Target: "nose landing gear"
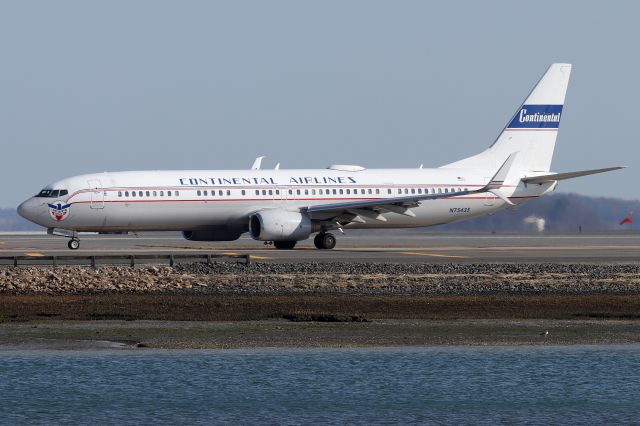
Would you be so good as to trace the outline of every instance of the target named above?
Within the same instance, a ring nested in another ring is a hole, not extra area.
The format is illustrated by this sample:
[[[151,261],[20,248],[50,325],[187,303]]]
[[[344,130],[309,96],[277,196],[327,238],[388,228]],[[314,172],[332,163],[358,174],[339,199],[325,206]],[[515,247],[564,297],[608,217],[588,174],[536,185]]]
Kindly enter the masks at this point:
[[[320,232],[315,236],[314,241],[314,245],[319,249],[333,249],[336,244],[336,239],[334,235],[330,233]]]
[[[74,230],[70,230],[61,228],[47,228],[47,234],[52,235],[70,238],[67,245],[69,249],[73,250],[77,250],[80,246],[80,240],[78,237],[78,232]]]

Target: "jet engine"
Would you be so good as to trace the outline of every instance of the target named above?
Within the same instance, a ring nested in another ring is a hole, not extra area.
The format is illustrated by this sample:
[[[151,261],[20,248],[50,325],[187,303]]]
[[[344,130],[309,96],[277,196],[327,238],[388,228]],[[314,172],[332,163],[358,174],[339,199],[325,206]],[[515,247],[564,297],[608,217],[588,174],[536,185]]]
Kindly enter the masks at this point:
[[[298,212],[287,211],[282,209],[266,209],[250,215],[249,231],[251,235],[255,240],[268,241],[297,241],[307,239],[314,230],[314,226],[311,221],[308,215]]]
[[[234,241],[241,237],[242,232],[240,229],[232,228],[225,226],[219,226],[210,229],[204,230],[186,231],[182,231],[182,234],[185,239],[192,241]]]

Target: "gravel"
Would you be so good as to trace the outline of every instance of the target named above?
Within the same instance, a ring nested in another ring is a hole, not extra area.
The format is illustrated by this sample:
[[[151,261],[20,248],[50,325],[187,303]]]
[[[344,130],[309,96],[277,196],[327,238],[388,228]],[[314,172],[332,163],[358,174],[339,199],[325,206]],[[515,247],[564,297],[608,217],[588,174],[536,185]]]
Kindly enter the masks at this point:
[[[33,294],[166,293],[263,295],[292,294],[415,295],[488,295],[494,294],[539,295],[573,295],[588,294],[633,295],[640,294],[640,265],[576,264],[413,264],[347,263],[255,263],[248,265],[223,262],[209,265],[200,263],[134,268],[119,266],[102,266],[95,269],[83,266],[49,267],[36,266],[0,268],[0,294]]]

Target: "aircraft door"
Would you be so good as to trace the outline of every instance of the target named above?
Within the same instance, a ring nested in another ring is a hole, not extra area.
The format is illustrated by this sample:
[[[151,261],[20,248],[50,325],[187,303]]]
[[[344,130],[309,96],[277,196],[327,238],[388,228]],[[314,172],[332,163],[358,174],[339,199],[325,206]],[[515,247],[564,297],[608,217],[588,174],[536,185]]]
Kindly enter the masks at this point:
[[[96,179],[96,180],[88,180],[89,187],[91,191],[91,202],[90,207],[93,209],[104,209],[104,196],[105,194],[102,186],[101,181]]]
[[[281,202],[282,204],[286,204],[286,203],[291,196],[289,195],[290,187],[280,187],[280,196]]]

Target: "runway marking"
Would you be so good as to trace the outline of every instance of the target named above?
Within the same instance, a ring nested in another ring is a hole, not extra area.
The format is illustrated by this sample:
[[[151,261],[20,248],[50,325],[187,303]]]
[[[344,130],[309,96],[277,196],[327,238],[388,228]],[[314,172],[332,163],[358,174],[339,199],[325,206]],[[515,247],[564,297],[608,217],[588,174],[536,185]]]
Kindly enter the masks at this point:
[[[441,254],[435,253],[431,253],[411,252],[400,252],[400,254],[412,255],[419,256],[436,257],[451,258],[457,258],[464,259],[469,258],[468,256],[452,255]]]
[[[45,254],[37,252],[27,252],[25,253],[27,256],[34,257],[41,257],[45,256]]]

